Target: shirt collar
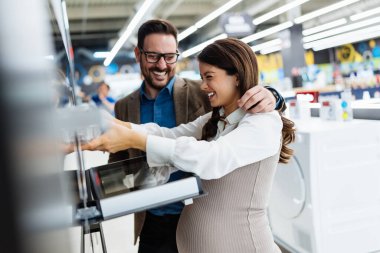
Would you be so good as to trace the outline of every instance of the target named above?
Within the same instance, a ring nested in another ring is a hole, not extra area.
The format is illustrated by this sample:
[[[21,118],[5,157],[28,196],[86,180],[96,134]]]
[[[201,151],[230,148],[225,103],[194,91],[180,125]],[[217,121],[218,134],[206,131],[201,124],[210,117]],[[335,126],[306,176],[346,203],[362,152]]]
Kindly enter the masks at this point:
[[[165,88],[168,90],[170,95],[172,95],[173,91],[173,87],[175,82],[175,78],[176,80],[175,75],[168,83]]]
[[[174,82],[175,84],[175,75],[174,77],[170,79],[170,80],[167,84],[163,89],[166,89],[172,97]],[[145,98],[149,100],[153,100],[155,99],[151,99],[146,93],[145,88],[145,82],[144,80],[140,88],[140,95]],[[161,90],[159,94],[163,91]]]
[[[229,125],[232,125],[238,123],[246,114],[246,112],[240,108],[238,108],[230,114],[224,119]],[[220,115],[224,115],[224,110],[222,107],[219,111]]]

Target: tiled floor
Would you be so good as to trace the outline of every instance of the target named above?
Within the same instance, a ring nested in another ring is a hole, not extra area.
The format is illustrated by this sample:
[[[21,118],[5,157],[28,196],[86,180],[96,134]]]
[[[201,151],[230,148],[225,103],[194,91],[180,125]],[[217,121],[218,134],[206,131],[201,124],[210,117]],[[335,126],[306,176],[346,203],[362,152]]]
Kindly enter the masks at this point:
[[[104,241],[106,247],[107,253],[137,253],[138,246],[133,245],[133,215],[128,215],[130,216],[125,216],[108,221],[102,222]],[[91,234],[86,234],[84,237],[84,253],[103,253],[102,246],[102,242],[99,231]],[[70,230],[70,243],[71,249],[70,253],[81,253],[81,236],[82,231],[80,227],[76,227],[71,229]],[[91,241],[90,235],[93,239]]]
[[[133,219],[133,215],[125,216],[107,221],[103,223],[104,234],[107,248],[107,253],[137,253],[137,246],[133,246],[133,232],[134,228]]]

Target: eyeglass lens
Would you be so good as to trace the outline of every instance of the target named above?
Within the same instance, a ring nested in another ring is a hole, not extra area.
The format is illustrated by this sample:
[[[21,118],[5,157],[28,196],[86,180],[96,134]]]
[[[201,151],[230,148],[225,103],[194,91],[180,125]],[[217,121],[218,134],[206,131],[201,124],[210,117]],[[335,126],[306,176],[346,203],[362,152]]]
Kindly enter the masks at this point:
[[[146,60],[150,63],[156,63],[163,57],[166,63],[174,63],[177,61],[178,55],[177,53],[172,53],[162,54],[156,53],[144,52],[144,53],[146,56]]]

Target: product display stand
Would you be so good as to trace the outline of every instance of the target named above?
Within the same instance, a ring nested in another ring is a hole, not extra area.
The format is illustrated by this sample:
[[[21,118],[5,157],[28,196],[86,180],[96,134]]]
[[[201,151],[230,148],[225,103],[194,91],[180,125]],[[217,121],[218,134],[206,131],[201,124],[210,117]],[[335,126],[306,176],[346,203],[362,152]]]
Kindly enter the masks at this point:
[[[204,195],[199,177],[191,175],[184,178],[169,182],[162,181],[158,182],[153,179],[161,177],[154,168],[149,168],[145,157],[138,157],[91,168],[85,171],[85,176],[80,175],[81,182],[78,181],[78,186],[76,190],[79,203],[75,212],[74,218],[82,227],[82,242],[81,253],[106,253],[107,249],[102,226],[102,221],[123,216],[176,202],[181,201],[186,205],[194,203],[192,199]],[[76,179],[73,171],[70,171],[72,180]],[[167,168],[162,168],[163,172]]]

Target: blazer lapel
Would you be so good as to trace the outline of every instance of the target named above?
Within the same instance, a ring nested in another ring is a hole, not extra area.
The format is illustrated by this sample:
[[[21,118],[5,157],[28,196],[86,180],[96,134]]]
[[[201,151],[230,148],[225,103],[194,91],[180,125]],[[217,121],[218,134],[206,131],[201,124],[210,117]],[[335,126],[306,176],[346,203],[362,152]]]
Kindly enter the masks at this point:
[[[140,122],[140,90],[138,90],[134,92],[133,93],[127,101],[127,102],[128,120],[129,121],[133,123],[139,124]]]
[[[176,121],[177,125],[187,123],[188,119],[188,89],[186,84],[182,78],[176,77],[176,80],[173,87],[173,98],[174,102],[175,112]]]
[[[132,93],[127,101],[127,115],[126,119],[128,119],[128,121],[133,123],[140,124],[140,91],[138,88],[138,90]],[[129,158],[139,157],[145,154],[141,151],[136,149],[129,148],[131,149],[128,149]]]

